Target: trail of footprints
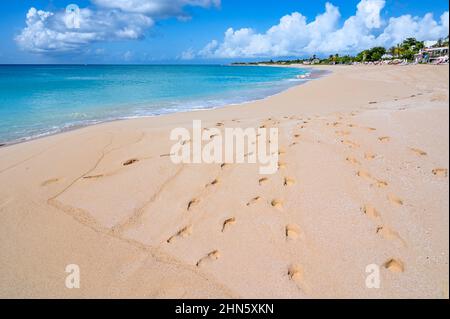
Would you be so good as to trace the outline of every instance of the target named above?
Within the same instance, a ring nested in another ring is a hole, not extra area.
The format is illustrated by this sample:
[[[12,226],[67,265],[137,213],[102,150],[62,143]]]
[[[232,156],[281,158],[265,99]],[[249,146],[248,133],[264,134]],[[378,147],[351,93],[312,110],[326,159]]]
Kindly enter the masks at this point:
[[[287,266],[286,273],[289,279],[293,281],[301,290],[304,285],[303,280],[303,270],[298,264]],[[301,230],[299,226],[292,223],[285,225],[284,234],[286,241],[295,241],[301,237]],[[200,267],[208,263],[213,262],[219,259],[221,255],[220,250],[216,249],[207,253],[196,262],[196,266]],[[175,243],[177,239],[189,237],[193,231],[193,226],[189,225],[181,229],[167,239],[166,241],[169,245]],[[238,222],[237,218],[233,216],[226,219],[222,222],[221,228],[221,232],[225,233]],[[271,199],[268,203],[275,211],[284,211],[284,201],[281,199]],[[192,212],[201,201],[200,196],[192,199],[187,203],[186,208],[187,212]],[[282,183],[282,187],[293,187],[296,183],[296,179],[289,176],[283,176]],[[251,206],[263,202],[262,196],[255,196],[246,203],[246,206]],[[257,183],[261,187],[271,182],[270,177],[260,177]],[[272,119],[268,119],[260,127],[267,127],[281,123]],[[216,178],[204,187],[206,188],[220,185],[220,179]],[[288,146],[293,146],[297,145],[301,135],[297,133],[293,135],[293,142]],[[287,164],[280,160],[278,164],[278,172],[287,168]],[[285,155],[288,151],[281,146],[278,151],[279,156]],[[131,160],[123,164],[124,166],[133,164],[136,162]],[[304,120],[300,128],[304,128],[308,122]],[[228,165],[224,163],[219,166],[222,170]],[[215,125],[220,128],[224,123],[220,122]]]
[[[384,224],[382,216],[374,206],[367,204],[361,207],[362,213],[376,223],[375,233],[388,241],[396,241],[406,248],[406,243],[397,231]],[[377,154],[370,151],[364,151],[363,160],[351,154],[344,159],[352,165],[357,167],[356,175],[370,183],[370,185],[378,189],[388,189],[389,183],[376,178],[363,168],[363,161],[369,162],[377,158]],[[362,145],[351,139],[352,129],[358,128],[370,132],[376,132],[377,128],[369,127],[360,127],[354,124],[345,124],[341,122],[345,117],[340,116],[338,121],[331,123],[327,123],[327,125],[338,129],[333,132],[341,138],[340,142],[350,150],[362,149]],[[297,263],[286,266],[286,275],[300,290],[305,291],[304,269]],[[287,242],[299,240],[303,236],[300,228],[297,224],[287,223],[284,229],[284,237]],[[391,258],[382,265],[388,270],[395,273],[405,272],[405,265],[400,259]],[[196,262],[197,268],[221,258],[220,250],[216,249],[207,253]],[[193,231],[193,225],[187,225],[166,240],[168,244],[174,243],[177,239],[189,237]],[[233,216],[223,220],[220,229],[221,233],[227,233],[239,220]],[[275,198],[268,201],[269,206],[276,211],[284,211],[284,199]],[[389,193],[385,196],[391,204],[397,206],[405,205],[403,200],[394,194]],[[296,185],[295,179],[285,174],[282,180],[284,189]],[[194,198],[187,203],[186,210],[190,213],[200,202],[200,196]],[[256,196],[248,200],[245,205],[249,207],[264,202],[262,196]],[[443,168],[436,168],[432,172],[435,176],[444,177],[448,176],[448,170]],[[280,158],[278,164],[278,173],[285,173],[288,167],[287,163]],[[271,182],[271,177],[260,177],[257,181],[258,186],[263,187]],[[297,145],[301,138],[301,134],[294,132],[292,140],[288,146],[292,147]],[[307,121],[296,118],[299,122],[296,129],[302,130],[310,123],[310,117]],[[273,119],[268,119],[259,127],[269,127],[281,123]],[[205,185],[205,189],[219,185],[221,179],[217,178]],[[379,143],[389,143],[392,139],[388,136],[380,136],[376,138]],[[410,151],[420,156],[427,156],[427,152],[411,147]],[[279,156],[283,157],[288,151],[281,146],[278,151]],[[125,166],[133,164],[137,161],[132,159],[122,164]],[[220,164],[221,171],[225,169],[228,164]],[[215,126],[220,127],[224,126],[224,122],[218,122]],[[294,118],[286,117],[292,120]]]
[[[367,204],[362,206],[361,210],[363,214],[372,220],[377,224],[376,233],[386,240],[393,240],[399,242],[404,248],[407,245],[399,233],[383,223],[382,216],[374,206]],[[344,159],[353,166],[359,167],[355,175],[369,182],[371,186],[378,188],[384,189],[389,186],[388,182],[376,178],[367,171],[361,167],[363,166],[362,161],[355,156],[349,155]],[[347,129],[335,130],[336,136],[344,138],[340,140],[342,144],[350,149],[357,149],[362,148],[360,144],[350,139],[351,131]],[[400,273],[405,271],[405,265],[400,259],[391,258],[384,263],[383,267],[395,273]],[[392,193],[387,193],[386,198],[391,205],[401,207],[404,203],[403,199]],[[448,177],[448,170],[444,168],[437,168],[432,170],[432,174],[439,177]],[[418,156],[428,156],[427,152],[415,147],[410,147],[409,150]],[[373,160],[378,156],[370,151],[364,152],[364,160],[369,161]],[[390,136],[379,136],[377,139],[379,143],[388,143],[392,140]],[[342,122],[335,122],[326,124],[335,127],[346,126]],[[364,128],[369,132],[375,132],[377,128],[368,127]],[[347,127],[358,127],[352,124],[348,124]],[[340,120],[344,119],[341,116]]]

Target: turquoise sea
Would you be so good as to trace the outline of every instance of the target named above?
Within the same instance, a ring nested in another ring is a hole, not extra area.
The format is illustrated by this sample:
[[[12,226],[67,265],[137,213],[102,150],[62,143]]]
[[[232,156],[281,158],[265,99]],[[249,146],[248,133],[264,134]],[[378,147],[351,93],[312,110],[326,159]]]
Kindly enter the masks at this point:
[[[310,72],[305,69],[250,66],[202,65],[89,65],[85,66],[65,65],[0,65],[0,144],[21,141],[58,132],[72,128],[112,120],[146,116],[153,116],[182,111],[212,108],[259,99],[278,93],[302,81],[298,76]]]

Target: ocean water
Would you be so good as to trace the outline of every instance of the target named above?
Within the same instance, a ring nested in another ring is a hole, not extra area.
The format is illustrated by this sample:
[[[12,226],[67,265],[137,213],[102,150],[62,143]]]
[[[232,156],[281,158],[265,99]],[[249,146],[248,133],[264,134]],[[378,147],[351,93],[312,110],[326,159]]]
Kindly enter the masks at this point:
[[[20,141],[55,133],[72,128],[112,120],[146,116],[153,116],[175,112],[219,107],[263,98],[280,92],[302,81],[298,76],[310,72],[305,69],[249,66],[195,65],[120,65],[85,66],[43,65],[0,65],[0,144]]]

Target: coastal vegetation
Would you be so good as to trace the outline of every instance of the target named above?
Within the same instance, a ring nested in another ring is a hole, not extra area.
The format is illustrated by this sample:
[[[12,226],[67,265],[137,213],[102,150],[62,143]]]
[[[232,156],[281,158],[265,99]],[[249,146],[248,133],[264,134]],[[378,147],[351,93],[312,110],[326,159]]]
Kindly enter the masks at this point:
[[[375,62],[385,60],[393,60],[395,59],[410,62],[414,61],[415,56],[425,48],[425,43],[414,38],[407,38],[402,42],[390,48],[386,48],[379,46],[364,50],[355,55],[345,55],[333,54],[326,57],[317,57],[316,55],[312,55],[311,57],[300,59],[273,60],[256,62],[244,62],[232,63],[235,65],[247,65],[268,64],[279,65],[302,64],[342,64],[365,63]],[[448,36],[444,39],[439,39],[436,43],[431,46],[433,48],[449,46],[449,38]]]

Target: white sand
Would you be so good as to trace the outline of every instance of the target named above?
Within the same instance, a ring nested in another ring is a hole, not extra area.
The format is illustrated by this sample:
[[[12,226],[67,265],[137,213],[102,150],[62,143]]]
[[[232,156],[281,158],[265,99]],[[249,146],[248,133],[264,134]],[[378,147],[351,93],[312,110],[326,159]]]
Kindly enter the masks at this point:
[[[449,196],[447,171],[449,160],[448,66],[374,66],[328,67],[334,74],[261,101],[219,109],[101,124],[0,149],[0,297],[113,297],[188,298],[211,297],[274,298],[374,298],[427,297],[448,298]],[[169,131],[174,127],[191,127],[193,119],[200,119],[210,128],[221,122],[227,127],[257,127],[263,124],[279,128],[282,166],[278,172],[262,182],[256,165],[174,165],[165,154],[170,153]],[[81,272],[81,289],[67,289],[64,284],[66,264],[79,264]],[[365,284],[368,264],[380,265],[381,289],[368,289]],[[122,164],[131,159],[139,160],[127,167]],[[206,186],[217,179],[218,184]]]

